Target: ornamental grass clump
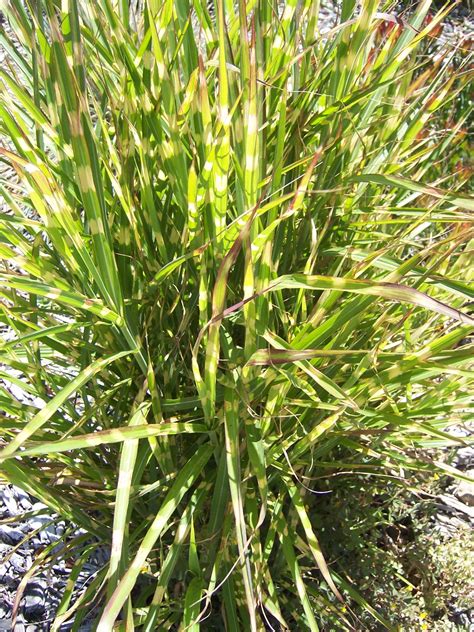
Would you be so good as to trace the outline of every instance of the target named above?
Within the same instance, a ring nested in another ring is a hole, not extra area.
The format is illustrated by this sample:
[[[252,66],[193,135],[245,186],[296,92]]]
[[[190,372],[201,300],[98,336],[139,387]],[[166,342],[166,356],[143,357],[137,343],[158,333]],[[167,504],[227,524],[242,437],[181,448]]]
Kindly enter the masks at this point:
[[[4,478],[47,504],[54,513],[87,531],[64,535],[62,555],[76,564],[51,630],[72,619],[76,631],[93,604],[101,609],[94,629],[161,630],[316,630],[323,611],[337,617],[342,629],[358,628],[350,604],[359,603],[381,626],[392,627],[360,593],[336,561],[326,559],[316,525],[318,480],[355,471],[398,479],[422,469],[462,476],[432,456],[432,449],[463,442],[446,429],[468,418],[472,377],[472,262],[474,201],[466,195],[466,125],[473,108],[468,99],[469,51],[445,47],[432,59],[433,35],[448,12],[444,8],[427,21],[430,1],[421,0],[415,13],[400,20],[378,0],[344,0],[337,26],[321,34],[318,1],[217,0],[213,8],[202,0],[146,0],[136,6],[110,0],[8,0],[1,35],[6,58],[0,73],[1,159],[8,170],[0,182],[5,204],[0,215],[2,362],[0,463]],[[81,593],[75,592],[74,581],[93,547],[109,547],[110,559]],[[47,564],[59,554],[52,544],[35,563]]]

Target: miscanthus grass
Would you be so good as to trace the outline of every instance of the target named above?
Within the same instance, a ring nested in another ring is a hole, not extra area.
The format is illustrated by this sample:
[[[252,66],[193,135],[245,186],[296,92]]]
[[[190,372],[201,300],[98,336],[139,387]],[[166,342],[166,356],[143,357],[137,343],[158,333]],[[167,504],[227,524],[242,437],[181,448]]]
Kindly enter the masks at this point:
[[[101,607],[96,630],[209,630],[318,629],[319,612],[332,612],[343,629],[358,629],[350,606],[356,602],[374,617],[374,626],[391,627],[319,545],[317,479],[346,471],[399,479],[419,470],[457,472],[435,459],[433,449],[461,442],[446,429],[469,418],[472,381],[472,262],[474,201],[467,196],[466,126],[473,107],[467,97],[470,55],[463,46],[430,55],[447,8],[427,18],[431,2],[422,0],[413,14],[397,20],[387,2],[343,0],[338,25],[321,36],[318,24],[319,1],[259,1],[147,0],[137,6],[110,0],[11,0],[1,5],[10,28],[0,33],[6,57],[0,73],[1,160],[12,172],[0,181],[5,205],[0,217],[0,317],[6,334],[0,348],[1,376],[31,399],[30,405],[1,386],[2,476],[45,502],[62,519],[71,520],[90,535],[65,540],[64,554],[75,561],[75,570],[51,629],[72,618],[76,631],[92,603]],[[92,546],[110,546],[110,560],[75,602],[72,585]],[[38,562],[47,563],[56,553],[48,548]]]

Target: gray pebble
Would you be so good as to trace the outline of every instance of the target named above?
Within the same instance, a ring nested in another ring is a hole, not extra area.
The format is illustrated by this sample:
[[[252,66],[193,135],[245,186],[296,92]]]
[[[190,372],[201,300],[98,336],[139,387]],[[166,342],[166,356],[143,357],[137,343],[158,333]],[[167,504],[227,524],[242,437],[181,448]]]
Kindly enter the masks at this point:
[[[53,524],[46,527],[44,532],[50,543],[56,542],[60,537],[60,532],[59,534],[56,525]]]
[[[3,599],[0,599],[0,619],[4,619],[8,617],[10,615],[12,606],[11,605],[5,598],[1,598]]]
[[[2,491],[0,497],[7,511],[7,515],[14,516],[18,514],[19,510],[18,505],[14,496],[14,492],[11,488],[7,486]]]
[[[23,498],[19,500],[19,503],[24,511],[31,511],[32,507],[32,503],[26,498]]]
[[[456,497],[466,505],[470,507],[474,507],[474,483],[468,481],[462,480],[457,487],[455,491]],[[474,478],[474,469],[470,469],[465,473],[472,478]],[[474,519],[474,512],[472,516]]]
[[[26,567],[25,558],[17,553],[16,553],[11,556],[10,561],[10,562],[12,566],[17,572],[22,574],[26,571]]]
[[[29,541],[30,545],[30,547],[34,550],[32,551],[36,551],[40,548],[44,546],[41,542],[39,538],[40,537],[36,537],[34,538],[33,538]]]
[[[25,536],[23,532],[18,528],[14,528],[7,525],[0,525],[0,541],[9,544],[15,545],[22,541]]]
[[[35,516],[35,517],[31,519],[28,523],[31,530],[43,529],[44,525],[48,523],[50,519],[46,516]]]
[[[52,582],[55,589],[62,591],[66,584],[66,580],[55,576],[52,577]]]
[[[29,510],[32,506],[33,501],[32,500],[30,496],[23,490],[21,488],[15,487],[15,492],[18,500],[26,509],[26,506]]]
[[[10,545],[0,542],[0,559],[2,558],[10,551],[11,547]]]
[[[46,609],[45,604],[45,600],[47,588],[46,581],[37,579],[31,582],[26,586],[23,602],[23,612],[26,620],[30,621],[42,617],[44,614]]]
[[[465,630],[472,629],[470,626],[471,622],[469,615],[465,613],[460,613],[456,618],[456,622],[460,627],[461,625]]]
[[[60,562],[56,564],[52,567],[54,572],[63,575],[68,575],[69,573],[69,569],[67,569],[64,560],[61,560]]]
[[[21,580],[21,576],[18,576],[18,573],[14,570],[12,566],[9,566],[3,578],[3,584],[12,590],[16,590]]]
[[[456,467],[463,470],[468,468],[474,466],[474,446],[468,446],[458,449],[453,464]]]
[[[24,555],[25,567],[27,571],[32,565],[33,561],[31,554],[30,553],[30,552],[28,552]]]

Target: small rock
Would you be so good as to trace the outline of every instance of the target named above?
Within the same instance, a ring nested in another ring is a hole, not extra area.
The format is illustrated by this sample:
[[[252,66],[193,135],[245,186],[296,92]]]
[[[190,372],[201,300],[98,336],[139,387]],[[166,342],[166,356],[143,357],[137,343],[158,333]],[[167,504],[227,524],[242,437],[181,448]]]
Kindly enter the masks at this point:
[[[26,509],[31,509],[33,502],[30,496],[23,490],[21,488],[15,487],[15,490],[17,498],[20,504]]]
[[[11,547],[10,545],[0,542],[0,559],[2,558],[10,551]]]
[[[461,480],[455,492],[456,497],[462,502],[470,507],[474,506],[474,483],[466,480]],[[469,477],[474,478],[474,469],[469,469],[466,473]]]
[[[58,574],[64,575],[68,575],[70,571],[69,570],[66,566],[65,562],[66,561],[62,560],[60,562],[52,566],[54,572]]]
[[[44,605],[47,588],[47,583],[43,580],[36,580],[27,585],[23,602],[23,612],[26,620],[31,621],[43,617],[45,610],[45,605]]]
[[[12,590],[16,590],[19,584],[21,579],[13,568],[13,567],[9,566],[3,578],[3,584]]]
[[[60,523],[59,523],[55,525],[56,534],[61,537],[64,535],[65,531],[65,526],[64,522]]]
[[[19,503],[23,510],[26,511],[31,511],[32,507],[32,503],[27,498],[23,498],[19,500]]]
[[[50,543],[56,542],[60,537],[61,534],[59,534],[56,525],[53,524],[46,527],[44,532]]]
[[[459,449],[456,453],[453,464],[456,468],[464,470],[470,468],[474,465],[474,446],[468,446]]]
[[[22,551],[23,556],[24,554],[23,560],[24,558],[25,571],[29,570],[33,563],[33,560],[31,555],[30,552],[23,553]]]
[[[16,553],[11,556],[10,561],[10,562],[13,567],[18,573],[22,574],[26,571],[26,567],[25,560],[22,556],[17,553]]]
[[[462,502],[452,495],[448,494],[442,494],[437,497],[440,502],[438,506],[444,510],[459,517],[467,516],[472,519],[474,519],[474,510],[466,504]]]
[[[25,537],[21,530],[17,528],[13,528],[7,525],[0,525],[0,541],[8,544],[15,545],[22,541]]]
[[[444,538],[446,537],[450,537],[456,532],[456,528],[452,525],[449,519],[445,515],[441,514],[436,514],[434,521],[434,533]]]
[[[10,615],[11,611],[11,604],[8,603],[5,598],[4,598],[0,600],[0,619],[4,619],[8,617]]]
[[[7,485],[1,492],[0,497],[4,505],[7,510],[6,515],[11,516],[16,516],[19,512],[18,505],[14,496],[13,490]]]
[[[85,562],[82,568],[82,573],[86,574],[87,576],[91,575],[96,572],[97,568],[98,567],[94,564],[90,562]]]
[[[463,612],[459,614],[458,614],[455,619],[455,623],[461,627],[463,629],[468,630],[473,629],[470,627],[471,621],[469,615]]]
[[[52,583],[55,589],[62,591],[64,588],[66,584],[66,580],[55,576],[53,576],[52,579]]]
[[[50,520],[51,519],[46,516],[35,516],[35,517],[31,519],[28,523],[31,530],[35,530],[43,528],[45,524],[47,524]]]

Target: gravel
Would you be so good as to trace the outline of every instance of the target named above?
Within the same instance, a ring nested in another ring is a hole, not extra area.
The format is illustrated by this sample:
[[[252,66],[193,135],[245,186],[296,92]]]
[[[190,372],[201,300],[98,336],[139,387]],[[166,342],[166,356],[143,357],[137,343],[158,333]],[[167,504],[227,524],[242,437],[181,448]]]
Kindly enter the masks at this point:
[[[20,600],[14,631],[37,632],[49,630],[71,570],[71,564],[61,559],[62,541],[66,533],[66,523],[50,512],[47,507],[18,488],[10,485],[2,485],[0,489],[0,566],[0,630],[12,630],[12,611],[17,591],[26,573],[31,570],[35,560],[45,547],[58,542],[58,547],[51,555],[58,555],[53,564],[48,567],[41,566],[29,577]],[[90,578],[96,574],[107,560],[107,552],[99,550],[84,566],[76,585],[80,587],[85,585]],[[80,632],[89,632],[93,629],[94,611],[79,628]],[[60,632],[70,631],[72,621],[61,626]],[[69,538],[83,533],[71,527]],[[41,512],[31,517],[24,517],[25,512],[32,513]],[[79,588],[73,597],[72,602],[82,593]]]
[[[12,545],[16,545],[20,543],[24,539],[25,535],[20,529],[13,528],[3,524],[0,528],[0,538],[1,542]]]

